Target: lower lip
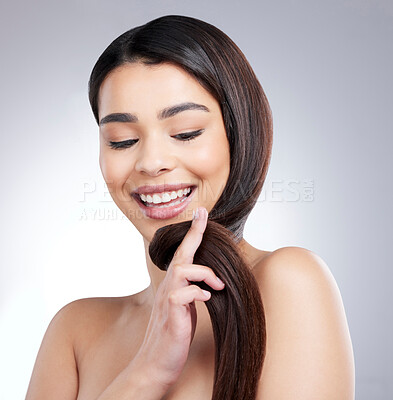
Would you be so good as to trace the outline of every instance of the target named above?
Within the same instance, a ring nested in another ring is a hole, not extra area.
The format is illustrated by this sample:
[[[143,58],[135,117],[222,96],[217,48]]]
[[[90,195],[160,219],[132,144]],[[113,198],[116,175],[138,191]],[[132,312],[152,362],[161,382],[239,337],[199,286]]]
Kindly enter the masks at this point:
[[[139,195],[135,196],[138,204],[145,216],[154,219],[165,219],[174,218],[187,208],[193,197],[196,189],[196,187],[193,187],[188,197],[183,201],[177,205],[165,207],[161,208],[153,206],[145,206],[140,199]],[[160,204],[165,204],[164,202]]]

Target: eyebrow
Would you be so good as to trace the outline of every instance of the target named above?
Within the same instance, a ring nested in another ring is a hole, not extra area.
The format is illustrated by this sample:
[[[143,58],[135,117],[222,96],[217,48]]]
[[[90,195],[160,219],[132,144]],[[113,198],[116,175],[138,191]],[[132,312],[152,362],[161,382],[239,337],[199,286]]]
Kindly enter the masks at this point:
[[[204,105],[191,102],[186,102],[165,108],[158,112],[157,117],[160,120],[166,119],[174,116],[182,112],[190,110],[197,110],[201,111],[210,112],[210,110]],[[107,115],[100,120],[99,125],[101,126],[108,123],[115,122],[130,122],[134,123],[139,121],[137,116],[130,113],[112,113]]]

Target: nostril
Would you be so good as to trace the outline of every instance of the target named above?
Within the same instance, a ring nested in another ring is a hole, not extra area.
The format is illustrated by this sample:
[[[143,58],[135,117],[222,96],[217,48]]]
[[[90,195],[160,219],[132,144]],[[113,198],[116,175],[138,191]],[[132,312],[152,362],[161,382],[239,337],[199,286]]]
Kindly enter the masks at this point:
[[[140,157],[142,158],[135,163],[135,168],[138,172],[145,173],[151,176],[157,176],[161,174],[172,170],[175,166],[174,160],[170,157],[163,159],[162,155],[159,157]]]

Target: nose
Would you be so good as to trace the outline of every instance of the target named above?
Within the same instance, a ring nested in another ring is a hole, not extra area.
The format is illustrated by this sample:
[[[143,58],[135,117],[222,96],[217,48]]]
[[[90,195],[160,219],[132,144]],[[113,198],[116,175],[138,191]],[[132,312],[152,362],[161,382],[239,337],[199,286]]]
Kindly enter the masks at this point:
[[[138,149],[137,159],[135,165],[136,171],[152,176],[157,176],[165,172],[171,171],[175,166],[175,155],[171,152],[169,144],[163,139],[160,140],[156,134],[155,138],[152,137],[143,139]]]

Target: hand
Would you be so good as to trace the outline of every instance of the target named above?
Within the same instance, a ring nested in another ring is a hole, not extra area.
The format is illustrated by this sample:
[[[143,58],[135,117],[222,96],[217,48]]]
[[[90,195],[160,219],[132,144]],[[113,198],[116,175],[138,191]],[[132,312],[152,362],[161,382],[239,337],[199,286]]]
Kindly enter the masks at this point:
[[[197,319],[195,301],[208,301],[212,293],[203,290],[199,287],[190,283],[189,281],[203,281],[215,290],[222,290],[225,286],[208,266],[193,264],[193,257],[201,242],[207,222],[207,210],[201,206],[197,210],[198,217],[194,219],[189,230],[176,251],[167,271],[164,279],[158,287],[150,319],[144,340],[134,360],[138,360],[140,365],[145,367],[150,378],[167,389],[176,382],[183,369],[188,356],[189,350],[195,331]]]

